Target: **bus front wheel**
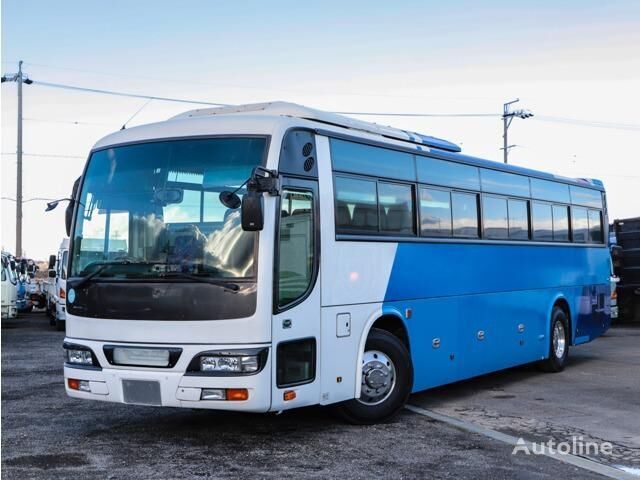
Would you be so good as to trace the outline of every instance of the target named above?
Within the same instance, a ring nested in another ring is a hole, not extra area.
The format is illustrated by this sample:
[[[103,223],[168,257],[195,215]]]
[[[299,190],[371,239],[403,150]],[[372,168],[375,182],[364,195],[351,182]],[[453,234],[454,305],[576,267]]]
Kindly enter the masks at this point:
[[[568,320],[566,312],[561,308],[557,306],[553,309],[551,321],[551,328],[549,340],[549,347],[548,358],[542,361],[540,364],[541,369],[546,372],[559,372],[564,369],[567,359],[569,351],[569,335]]]
[[[413,372],[411,360],[406,347],[397,337],[384,330],[373,328],[367,339],[363,356],[361,375],[361,394],[359,398],[350,400],[340,404],[337,408],[339,415],[349,422],[355,424],[370,424],[391,419],[403,408],[411,392],[413,381]]]

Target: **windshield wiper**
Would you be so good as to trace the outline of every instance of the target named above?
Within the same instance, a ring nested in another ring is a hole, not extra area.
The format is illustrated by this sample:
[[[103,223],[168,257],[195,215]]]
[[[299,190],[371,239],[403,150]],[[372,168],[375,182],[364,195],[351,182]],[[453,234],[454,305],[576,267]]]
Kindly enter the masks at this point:
[[[85,276],[80,278],[77,282],[74,282],[72,286],[75,288],[80,288],[89,282],[94,278],[102,273],[106,269],[111,266],[123,265],[136,264],[144,264],[149,262],[124,259],[122,260],[109,261],[95,262],[88,265],[84,269],[86,272],[87,267],[95,266],[99,266],[96,270]]]
[[[228,290],[233,292],[237,292],[240,288],[238,284],[231,282],[222,281],[218,279],[213,279],[199,276],[177,271],[172,271],[170,272],[166,272],[161,275],[161,278],[183,278],[198,282],[211,284],[220,286]]]

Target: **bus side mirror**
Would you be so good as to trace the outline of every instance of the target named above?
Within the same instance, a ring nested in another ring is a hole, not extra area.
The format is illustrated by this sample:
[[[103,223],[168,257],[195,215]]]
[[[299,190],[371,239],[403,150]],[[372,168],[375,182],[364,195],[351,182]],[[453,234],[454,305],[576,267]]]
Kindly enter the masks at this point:
[[[251,190],[242,196],[241,223],[243,231],[262,231],[264,224],[263,197],[262,193]]]
[[[66,232],[67,236],[70,236],[71,232],[71,227],[73,215],[73,202],[69,202],[69,203],[66,208],[65,213],[65,224]]]
[[[16,262],[13,260],[11,260],[10,263],[11,270],[14,271],[16,270]]]
[[[57,255],[50,255],[49,259],[48,268],[49,270],[54,269],[57,257],[55,256]]]
[[[53,269],[49,269],[48,272],[48,277],[51,278],[56,278],[56,271]]]
[[[70,236],[73,216],[75,204],[77,200],[78,189],[80,184],[81,177],[78,177],[75,181],[72,188],[71,200],[68,204],[65,211],[65,224],[67,236]]]

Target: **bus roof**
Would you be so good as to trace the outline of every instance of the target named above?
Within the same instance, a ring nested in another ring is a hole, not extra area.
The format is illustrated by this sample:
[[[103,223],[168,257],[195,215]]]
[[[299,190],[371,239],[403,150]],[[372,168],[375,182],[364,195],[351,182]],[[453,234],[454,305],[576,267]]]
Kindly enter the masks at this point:
[[[449,141],[418,133],[364,121],[338,114],[314,109],[293,103],[277,101],[271,102],[191,110],[173,117],[175,119],[219,115],[239,114],[246,113],[255,115],[262,114],[277,116],[286,116],[314,121],[322,123],[379,135],[386,137],[454,152],[461,152],[461,147]]]
[[[326,133],[360,136],[364,142],[378,137],[380,142],[389,144],[390,149],[399,147],[425,153],[430,153],[441,158],[485,168],[504,171],[603,190],[604,186],[600,180],[581,178],[569,178],[545,172],[483,159],[463,154],[459,146],[449,141],[418,133],[364,121],[338,114],[314,109],[297,104],[277,101],[272,102],[191,110],[175,116],[167,121],[133,127],[129,129],[117,131],[101,139],[94,146],[94,150],[133,141],[142,141],[146,138],[155,138],[169,136],[173,137],[172,131],[181,137],[190,131],[189,120],[197,121],[197,132],[207,131],[211,127],[201,123],[208,119],[221,121],[225,117],[234,119],[235,126],[230,128],[240,128],[243,117],[251,118],[251,125],[256,128],[255,120],[263,120],[266,126],[279,119],[299,120],[304,127],[316,128]]]
[[[604,186],[600,180],[585,178],[569,178],[540,171],[512,165],[506,165],[493,161],[462,154],[459,146],[446,140],[419,133],[359,120],[335,113],[318,110],[293,103],[277,101],[270,102],[211,108],[196,109],[174,116],[171,120],[212,116],[248,114],[253,115],[283,116],[302,119],[327,125],[367,133],[426,147],[441,157],[482,167],[502,170],[542,178],[585,186],[603,190]]]

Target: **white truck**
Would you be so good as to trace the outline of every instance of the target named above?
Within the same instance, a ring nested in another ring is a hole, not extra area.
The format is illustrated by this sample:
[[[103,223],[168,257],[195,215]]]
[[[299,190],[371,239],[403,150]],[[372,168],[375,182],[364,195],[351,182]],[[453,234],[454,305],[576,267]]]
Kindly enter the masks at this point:
[[[53,299],[53,307],[51,311],[52,315],[51,324],[56,326],[57,330],[61,331],[65,331],[66,311],[66,288],[67,270],[69,251],[69,238],[64,238],[60,245],[53,269],[49,269],[49,277],[53,283]],[[50,268],[51,266],[51,258],[50,260]]]
[[[9,319],[17,317],[17,277],[15,267],[15,261],[10,254],[6,252],[2,252],[1,279],[1,315],[2,319]]]

